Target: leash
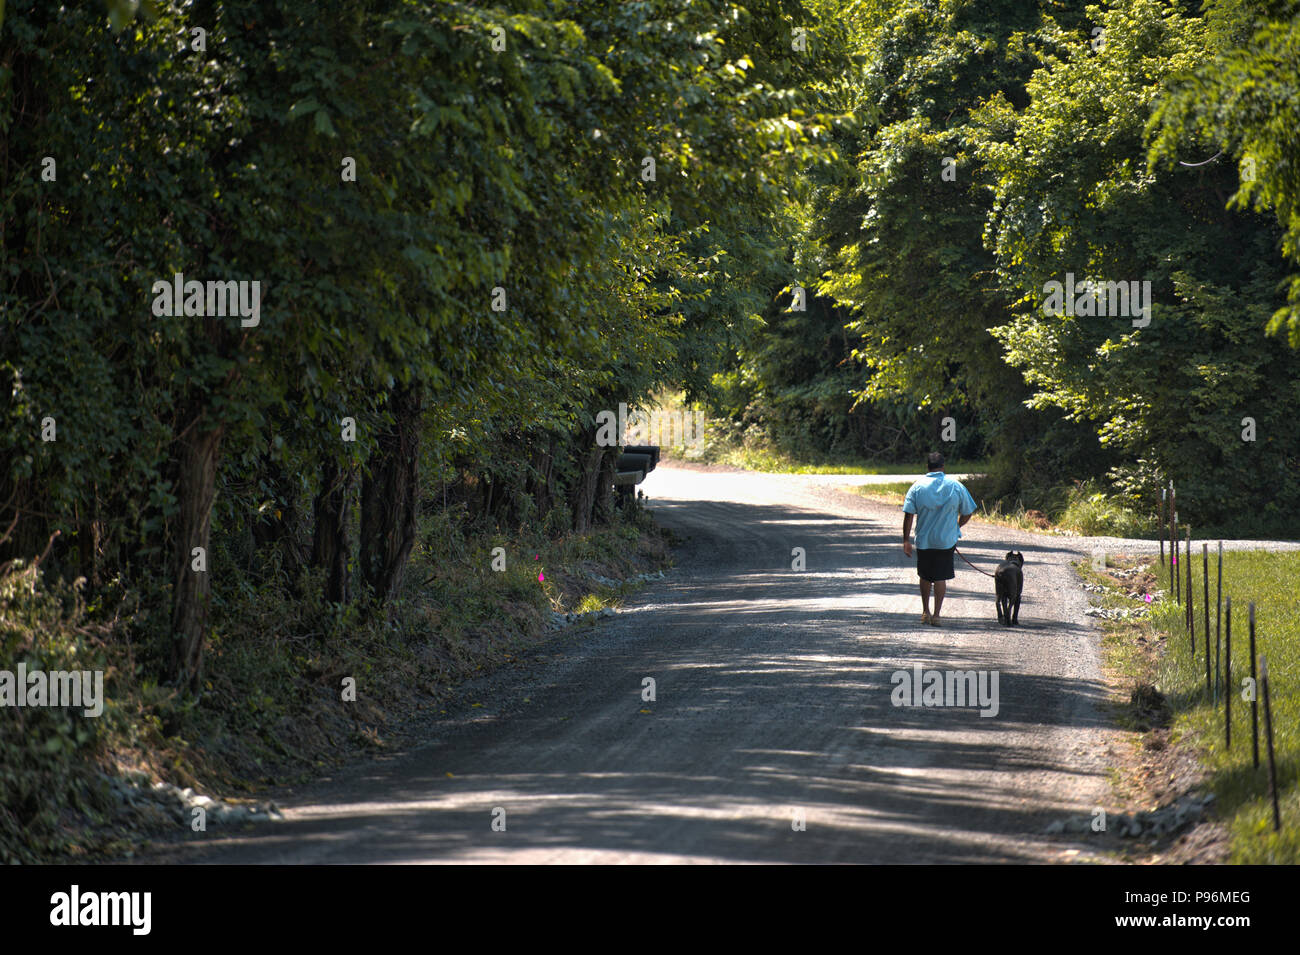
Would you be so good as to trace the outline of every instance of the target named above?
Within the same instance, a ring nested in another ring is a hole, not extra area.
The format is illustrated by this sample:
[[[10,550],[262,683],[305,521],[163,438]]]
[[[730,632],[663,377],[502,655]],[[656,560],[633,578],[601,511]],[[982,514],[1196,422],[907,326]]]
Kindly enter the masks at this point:
[[[973,569],[987,576],[995,577],[995,575],[986,571],[984,571],[972,564],[967,558],[954,548],[954,552],[958,554],[964,562],[965,562]]]

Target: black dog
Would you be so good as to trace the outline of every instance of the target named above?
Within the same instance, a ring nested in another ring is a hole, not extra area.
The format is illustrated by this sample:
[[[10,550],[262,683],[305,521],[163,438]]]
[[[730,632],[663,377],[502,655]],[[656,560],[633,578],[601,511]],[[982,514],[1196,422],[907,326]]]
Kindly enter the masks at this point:
[[[1023,585],[1023,555],[1018,552],[1008,552],[1003,562],[998,565],[995,572],[995,590],[999,623],[1009,626],[1018,625],[1018,615]]]

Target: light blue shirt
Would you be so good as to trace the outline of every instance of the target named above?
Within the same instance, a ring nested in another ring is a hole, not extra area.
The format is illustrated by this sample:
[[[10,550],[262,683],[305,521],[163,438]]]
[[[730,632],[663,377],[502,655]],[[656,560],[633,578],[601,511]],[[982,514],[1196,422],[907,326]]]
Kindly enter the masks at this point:
[[[962,536],[958,524],[958,515],[973,514],[976,509],[975,501],[959,480],[948,478],[942,471],[928,472],[926,477],[914,483],[907,493],[903,507],[904,512],[917,515],[915,544],[918,549],[946,549],[954,546]]]

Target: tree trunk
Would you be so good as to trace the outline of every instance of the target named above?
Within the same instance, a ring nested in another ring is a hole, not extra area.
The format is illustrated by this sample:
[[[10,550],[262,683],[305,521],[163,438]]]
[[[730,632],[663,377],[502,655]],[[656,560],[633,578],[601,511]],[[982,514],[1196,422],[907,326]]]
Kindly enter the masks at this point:
[[[574,532],[583,533],[589,530],[592,524],[592,515],[600,478],[601,462],[605,449],[595,444],[596,431],[594,427],[585,429],[576,436],[578,474],[570,496]]]
[[[39,554],[51,531],[48,520],[42,512],[48,511],[47,502],[42,499],[38,490],[41,483],[30,478],[19,480],[11,484],[5,475],[0,475],[0,544],[0,563],[16,558],[31,559]]]
[[[415,540],[418,489],[419,430],[422,398],[418,390],[399,388],[392,393],[390,404],[395,422],[378,437],[376,451],[372,454],[362,488],[360,542],[360,561],[363,578],[370,585],[374,601],[389,604],[399,591],[406,562]]]
[[[259,467],[263,484],[272,488],[273,500],[270,507],[251,525],[256,548],[278,550],[281,558],[280,565],[292,590],[296,590],[298,575],[303,563],[299,540],[298,492],[292,477],[266,452],[261,459]]]
[[[99,511],[97,498],[92,517],[79,525],[78,532],[79,549],[78,550],[79,572],[87,578],[91,588],[98,588],[102,583],[101,570],[104,556],[106,531],[105,523],[97,518]]]
[[[593,509],[593,524],[607,524],[612,521],[614,513],[614,495],[613,491],[619,448],[603,448],[599,467]]]
[[[207,561],[210,541],[210,525],[219,447],[224,428],[200,430],[204,421],[198,420],[188,434],[181,438],[177,491],[179,511],[174,539],[173,580],[171,677],[179,685],[196,691],[201,683],[203,642],[210,602],[210,565],[203,572],[192,569],[194,547],[201,547]]]
[[[349,599],[349,579],[347,564],[351,549],[348,533],[348,522],[353,475],[351,468],[345,469],[332,459],[323,464],[320,490],[314,500],[315,523],[312,556],[312,566],[326,569],[325,598],[330,603],[347,603]]]
[[[481,505],[481,514],[488,519],[493,517],[495,482],[490,471],[484,471],[479,474],[480,499]]]
[[[555,447],[555,438],[553,434],[546,435],[547,445],[545,449],[537,451],[534,458],[535,476],[530,477],[531,490],[535,508],[535,514],[544,519],[554,505],[553,470]]]

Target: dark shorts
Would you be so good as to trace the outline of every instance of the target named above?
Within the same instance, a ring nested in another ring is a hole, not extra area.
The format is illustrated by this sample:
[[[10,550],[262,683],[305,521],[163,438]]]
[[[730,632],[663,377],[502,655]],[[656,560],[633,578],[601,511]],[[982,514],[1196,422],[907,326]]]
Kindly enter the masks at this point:
[[[955,549],[955,547],[944,549],[923,549],[917,548],[917,568],[918,576],[923,580],[932,582],[949,580],[955,577],[953,556]]]

